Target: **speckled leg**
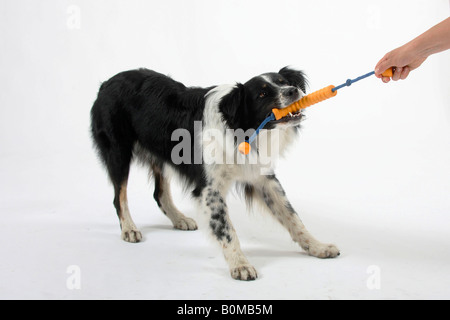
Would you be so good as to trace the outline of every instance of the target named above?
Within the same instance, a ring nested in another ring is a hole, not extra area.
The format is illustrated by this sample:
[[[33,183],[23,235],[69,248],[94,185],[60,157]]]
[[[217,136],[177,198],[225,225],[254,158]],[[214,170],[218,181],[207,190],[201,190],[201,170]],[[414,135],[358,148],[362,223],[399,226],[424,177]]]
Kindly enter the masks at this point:
[[[228,209],[225,200],[224,190],[218,185],[211,183],[203,190],[201,197],[200,204],[204,213],[209,219],[209,226],[214,238],[216,239],[223,250],[224,256],[229,266],[231,275],[234,279],[241,280],[255,280],[257,277],[257,273],[254,267],[250,264],[240,248],[240,244],[236,233],[233,227],[228,214]]]
[[[252,198],[258,201],[264,206],[266,206],[272,214],[288,231],[295,242],[296,242],[310,255],[321,258],[333,258],[339,255],[339,250],[335,245],[322,243],[315,239],[309,232],[304,225],[288,200],[284,191],[281,185],[274,175],[262,177],[260,181],[252,185],[246,185],[247,198]]]

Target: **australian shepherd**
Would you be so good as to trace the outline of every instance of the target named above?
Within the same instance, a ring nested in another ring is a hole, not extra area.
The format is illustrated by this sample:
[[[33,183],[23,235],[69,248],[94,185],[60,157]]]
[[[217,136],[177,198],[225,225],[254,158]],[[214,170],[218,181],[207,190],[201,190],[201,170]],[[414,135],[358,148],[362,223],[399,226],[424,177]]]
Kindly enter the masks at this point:
[[[336,246],[319,242],[307,230],[287,198],[285,192],[273,171],[274,161],[266,161],[280,155],[293,140],[297,133],[303,116],[301,112],[291,114],[277,121],[271,121],[253,144],[249,155],[239,154],[237,145],[246,139],[271,112],[272,108],[283,108],[301,99],[305,94],[306,80],[303,72],[286,67],[277,72],[261,74],[242,84],[213,86],[206,88],[188,87],[162,74],[146,69],[133,70],[120,73],[103,83],[91,111],[91,130],[94,144],[112,182],[115,194],[113,202],[120,222],[122,240],[134,243],[142,241],[142,235],[132,219],[127,202],[127,184],[131,161],[135,159],[149,167],[155,183],[154,198],[162,212],[170,219],[175,228],[183,230],[197,230],[196,222],[179,211],[172,200],[169,181],[169,173],[175,173],[189,190],[199,207],[199,214],[207,217],[209,230],[222,249],[233,279],[252,280],[257,279],[257,272],[241,250],[238,238],[229,216],[226,201],[228,192],[235,186],[242,190],[248,204],[258,203],[286,228],[295,242],[310,255],[321,258],[334,258],[340,254]]]

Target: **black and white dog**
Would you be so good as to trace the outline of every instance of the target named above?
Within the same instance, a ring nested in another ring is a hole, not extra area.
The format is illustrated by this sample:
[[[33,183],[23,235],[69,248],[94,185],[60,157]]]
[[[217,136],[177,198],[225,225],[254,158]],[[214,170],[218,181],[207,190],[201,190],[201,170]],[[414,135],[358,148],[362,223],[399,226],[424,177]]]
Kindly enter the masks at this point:
[[[303,73],[286,67],[275,73],[267,73],[253,78],[244,84],[223,85],[206,88],[187,87],[162,74],[146,69],[133,70],[120,73],[103,83],[91,111],[91,129],[94,143],[111,179],[115,192],[114,203],[120,222],[123,240],[130,242],[139,242],[143,237],[131,218],[127,202],[127,183],[131,160],[136,159],[148,165],[155,180],[154,198],[162,211],[172,222],[175,228],[183,230],[197,230],[197,225],[194,220],[185,216],[176,208],[171,197],[168,172],[176,172],[191,189],[193,197],[198,202],[201,214],[208,218],[210,230],[222,248],[233,278],[241,280],[255,280],[258,274],[241,250],[239,240],[230,220],[225,199],[230,189],[235,185],[241,187],[248,203],[257,202],[269,211],[289,232],[291,236],[308,254],[321,258],[333,258],[340,254],[335,245],[321,243],[308,232],[288,200],[282,187],[272,171],[261,170],[268,167],[259,160],[263,151],[273,156],[274,150],[281,154],[297,133],[302,116],[301,112],[291,114],[281,120],[269,122],[248,156],[240,155],[236,146],[269,115],[273,108],[283,108],[300,99],[305,93],[306,80]],[[187,135],[188,149],[179,149],[179,140],[172,136],[180,128]],[[244,136],[241,140],[227,133],[231,130],[242,130]]]

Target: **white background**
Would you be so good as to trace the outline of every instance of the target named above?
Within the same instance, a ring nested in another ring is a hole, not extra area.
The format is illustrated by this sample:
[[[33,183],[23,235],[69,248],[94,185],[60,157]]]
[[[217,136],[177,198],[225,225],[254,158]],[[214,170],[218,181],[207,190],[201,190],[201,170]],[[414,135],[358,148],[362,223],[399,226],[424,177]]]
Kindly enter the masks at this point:
[[[369,1],[245,1],[241,0],[207,1],[125,1],[5,0],[0,2],[0,218],[0,298],[89,299],[129,298],[164,299],[385,299],[450,298],[450,80],[450,52],[432,56],[405,81],[384,84],[373,76],[339,92],[338,96],[307,110],[301,137],[276,171],[292,203],[311,232],[320,240],[337,244],[342,256],[331,261],[308,257],[268,215],[246,214],[242,200],[229,196],[230,215],[240,237],[242,248],[259,272],[259,280],[250,283],[232,280],[219,248],[210,241],[206,231],[184,232],[173,230],[169,220],[161,214],[152,198],[153,184],[147,183],[147,171],[133,166],[129,183],[129,199],[131,212],[146,241],[131,245],[120,240],[119,224],[112,204],[113,192],[91,146],[89,134],[89,112],[101,82],[123,70],[145,67],[167,74],[191,86],[244,82],[256,75],[289,65],[306,71],[310,82],[309,92],[370,72],[386,52],[398,47],[449,16],[449,4],[447,0]],[[194,206],[174,181],[174,197],[180,209],[193,218],[199,218]],[[71,291],[67,286],[69,265],[79,266],[81,289]]]

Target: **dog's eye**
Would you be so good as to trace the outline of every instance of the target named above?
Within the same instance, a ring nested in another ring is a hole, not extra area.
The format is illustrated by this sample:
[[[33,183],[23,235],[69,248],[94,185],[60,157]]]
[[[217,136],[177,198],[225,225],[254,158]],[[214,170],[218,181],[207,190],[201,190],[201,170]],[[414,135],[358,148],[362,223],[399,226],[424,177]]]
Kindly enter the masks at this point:
[[[261,92],[259,95],[259,98],[263,98],[267,95],[266,94],[265,92]]]

